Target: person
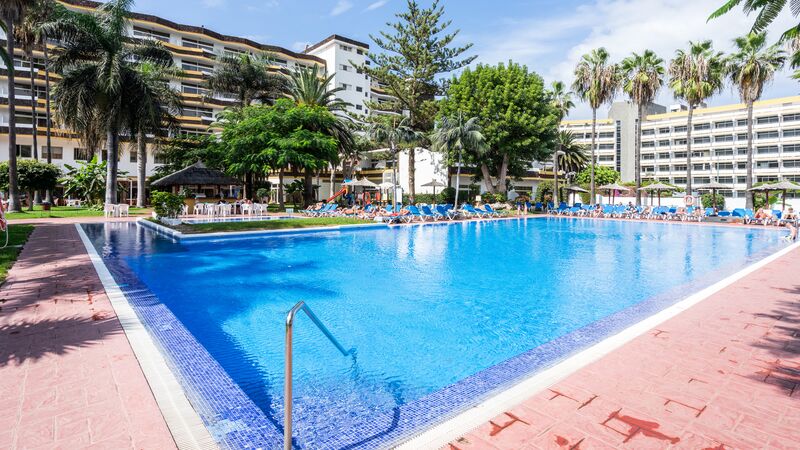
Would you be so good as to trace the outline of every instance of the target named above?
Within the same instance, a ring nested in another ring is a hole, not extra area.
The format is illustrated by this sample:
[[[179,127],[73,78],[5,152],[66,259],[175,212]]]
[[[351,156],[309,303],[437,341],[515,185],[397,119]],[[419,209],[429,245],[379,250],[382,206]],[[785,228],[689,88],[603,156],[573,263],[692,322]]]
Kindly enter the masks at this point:
[[[763,208],[759,208],[756,213],[754,217],[755,220],[761,220],[763,225],[768,225],[772,219],[771,210]]]
[[[783,238],[790,242],[797,241],[798,216],[790,206],[787,212],[782,219],[782,225],[786,226],[789,230],[789,235]]]

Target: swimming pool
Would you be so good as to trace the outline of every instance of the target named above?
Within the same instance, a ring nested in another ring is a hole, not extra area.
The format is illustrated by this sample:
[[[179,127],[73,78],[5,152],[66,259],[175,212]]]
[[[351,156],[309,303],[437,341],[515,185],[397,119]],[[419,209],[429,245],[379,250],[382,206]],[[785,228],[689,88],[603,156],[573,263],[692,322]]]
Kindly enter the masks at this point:
[[[384,228],[261,237],[174,241],[132,224],[86,224],[83,228],[184,381],[188,393],[215,436],[227,447],[281,445],[284,325],[286,312],[299,300],[305,300],[345,347],[357,349],[354,358],[343,358],[306,317],[300,315],[295,326],[294,417],[296,445],[305,448],[343,448],[384,447],[456,413],[499,390],[670,305],[782,247],[781,233],[759,229],[625,221],[546,218]]]

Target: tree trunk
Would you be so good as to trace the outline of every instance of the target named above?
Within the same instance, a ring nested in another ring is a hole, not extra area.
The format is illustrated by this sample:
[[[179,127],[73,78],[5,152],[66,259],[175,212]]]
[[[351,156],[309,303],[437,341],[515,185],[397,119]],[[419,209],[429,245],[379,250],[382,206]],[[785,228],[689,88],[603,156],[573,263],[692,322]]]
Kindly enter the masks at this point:
[[[491,175],[489,171],[488,166],[483,162],[480,167],[488,192],[492,193],[492,194],[496,193],[496,189],[494,184],[491,179]]]
[[[688,106],[687,125],[687,169],[686,192],[687,195],[691,195],[692,187],[692,168],[692,136],[691,138],[692,130],[692,125],[693,113],[694,105],[690,102]]]
[[[752,144],[753,110],[753,101],[747,101],[747,144],[746,189],[746,208],[752,209],[754,205],[754,197],[755,193],[748,190],[753,187],[753,148]]]
[[[554,163],[553,170],[554,182],[553,187],[553,191],[554,205],[558,205],[559,203],[558,175],[558,152],[560,151],[561,145],[558,145],[559,149],[554,154],[553,165]]]
[[[109,204],[113,204],[117,203],[117,176],[118,160],[117,155],[118,151],[119,139],[115,127],[110,127],[107,132],[107,177],[106,184],[105,203]]]
[[[9,121],[8,119],[9,131],[8,135],[9,143],[9,187],[8,212],[17,212],[21,211],[20,201],[18,191],[18,175],[17,170],[16,141],[15,92],[14,88],[15,80],[15,76],[13,68],[14,42],[14,34],[13,23],[9,18],[5,19],[7,32],[6,34],[8,54],[12,60],[12,67],[8,68],[8,81],[9,91],[8,95],[9,105]]]
[[[408,163],[408,172],[409,194],[409,198],[410,204],[415,204],[415,161],[416,147],[409,148]]]
[[[641,206],[641,193],[640,189],[642,184],[641,169],[641,145],[642,127],[644,112],[644,104],[638,104],[638,120],[635,132],[636,132],[635,139],[635,172],[636,194],[636,205]]]
[[[31,110],[33,119],[32,122],[32,142],[33,146],[32,153],[33,160],[38,160],[38,134],[37,105],[38,99],[36,95],[33,61],[33,52],[32,50],[28,52],[27,51],[30,65],[29,75],[30,74],[29,80],[31,85]]]
[[[44,40],[43,48],[45,64],[46,112],[46,132],[47,164],[52,163],[51,146],[51,131],[52,123],[51,114],[50,91],[49,57],[46,37],[45,35]],[[52,191],[49,189],[45,191],[45,202],[52,204]]]
[[[505,153],[498,173],[498,180],[495,192],[505,193],[507,192],[507,188],[506,184],[508,167],[509,161],[509,157],[507,153]]]
[[[249,199],[254,199],[253,186],[253,173],[249,171],[245,175],[245,187],[244,198]]]
[[[454,206],[458,209],[458,200],[460,185],[460,178],[462,159],[462,150],[460,147],[458,150],[458,165],[456,171],[455,194],[455,201]]]
[[[595,178],[596,148],[595,150],[596,142],[596,130],[597,112],[596,108],[592,108],[592,123],[591,150],[590,173],[590,204],[596,204],[595,185]],[[559,206],[554,204],[555,207]]]
[[[285,169],[281,168],[278,173],[278,201],[280,209],[285,207],[284,183],[284,170]]]
[[[307,207],[313,205],[314,201],[313,184],[313,171],[307,167],[304,171],[304,206]]]
[[[141,208],[145,206],[146,201],[145,196],[146,165],[147,163],[147,145],[145,133],[139,131],[137,138],[137,167],[138,171],[137,178],[137,196],[136,205]]]
[[[335,165],[331,164],[330,167],[330,176],[329,180],[330,186],[330,190],[329,197],[333,196],[335,192],[335,185],[334,187],[335,179]],[[344,171],[344,164],[343,166],[343,173]]]

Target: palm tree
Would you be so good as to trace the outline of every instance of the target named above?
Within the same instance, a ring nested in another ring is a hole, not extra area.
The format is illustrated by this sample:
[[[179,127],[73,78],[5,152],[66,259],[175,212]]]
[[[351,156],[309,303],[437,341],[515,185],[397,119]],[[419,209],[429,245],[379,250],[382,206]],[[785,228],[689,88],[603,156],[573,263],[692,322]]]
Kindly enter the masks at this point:
[[[724,64],[722,54],[714,51],[710,39],[699,42],[690,42],[688,50],[678,49],[674,59],[670,61],[668,70],[670,78],[669,86],[676,97],[685,101],[688,107],[687,124],[687,180],[686,189],[687,195],[691,195],[692,189],[692,124],[693,112],[696,107],[722,89]]]
[[[746,186],[748,190],[753,187],[753,150],[752,146],[753,108],[754,102],[760,99],[764,86],[772,80],[776,72],[782,68],[786,60],[786,53],[780,48],[779,44],[767,45],[767,32],[757,33],[751,33],[734,39],[734,53],[730,55],[726,62],[725,72],[733,84],[737,87],[742,102],[746,104],[747,110],[747,161]],[[747,191],[746,208],[753,208],[753,195],[752,191]]]
[[[375,142],[388,145],[393,162],[392,174],[393,194],[393,207],[396,208],[397,200],[395,195],[397,182],[397,157],[399,150],[398,146],[402,143],[413,143],[420,139],[420,133],[411,128],[409,118],[395,115],[378,116],[375,121],[368,126],[367,133],[368,138]]]
[[[331,129],[327,131],[338,140],[340,157],[344,169],[345,161],[354,162],[358,157],[358,147],[355,140],[353,130],[353,123],[344,113],[350,104],[336,97],[336,93],[342,91],[343,87],[331,88],[334,73],[326,77],[319,72],[319,67],[315,65],[311,68],[298,68],[291,73],[289,78],[288,95],[299,105],[321,106],[333,113],[336,119]],[[332,196],[334,192],[335,165],[330,165],[330,190]]]
[[[15,83],[15,75],[13,59],[15,44],[15,26],[21,23],[27,11],[33,4],[35,0],[3,0],[0,4],[0,16],[3,20],[7,43],[6,55],[10,61],[6,61],[8,69],[8,81],[9,91],[8,95],[9,107],[9,183],[9,196],[8,203],[10,212],[20,211],[21,207],[18,192],[18,181],[16,147],[16,142]]]
[[[746,15],[757,12],[756,17],[751,29],[751,33],[759,33],[764,32],[771,23],[780,16],[782,10],[788,6],[789,13],[795,17],[800,14],[800,0],[727,0],[723,5],[709,16],[708,20],[714,19],[722,16],[741,4]],[[781,42],[800,36],[800,25],[796,25],[785,31],[781,37]]]
[[[462,164],[462,155],[464,150],[473,151],[480,153],[485,149],[486,145],[478,117],[473,117],[464,121],[460,111],[458,116],[454,118],[442,117],[431,136],[432,150],[444,153],[449,156],[455,152],[457,155],[457,167],[455,193],[455,199],[454,204],[458,206],[458,198],[460,186],[460,176]]]
[[[176,115],[181,111],[182,105],[180,93],[169,85],[169,79],[180,74],[177,70],[142,62],[137,68],[142,78],[150,88],[151,97],[141,102],[141,111],[136,115],[137,172],[137,207],[144,207],[146,202],[145,191],[147,156],[147,134],[153,134],[155,147],[160,142],[159,138],[165,135],[165,130],[174,129],[177,125]]]
[[[606,49],[601,47],[585,54],[577,65],[574,72],[575,78],[573,85],[573,89],[581,99],[588,102],[592,110],[592,130],[590,176],[590,194],[591,202],[595,203],[595,166],[597,109],[604,104],[611,102],[619,88],[620,80],[618,66],[609,62],[609,55]]]
[[[239,107],[250,106],[255,99],[265,103],[270,103],[276,98],[284,94],[287,88],[286,77],[270,71],[270,59],[268,55],[223,55],[218,58],[218,66],[205,82],[207,87],[213,94],[235,94]]]
[[[664,61],[651,50],[646,50],[641,54],[634,53],[622,61],[621,68],[623,79],[623,90],[637,106],[637,121],[635,141],[635,171],[636,193],[636,204],[641,206],[641,147],[642,125],[644,118],[645,108],[654,100],[663,83],[663,77],[665,72]]]
[[[551,103],[558,112],[559,118],[559,122],[563,120],[574,106],[572,98],[573,94],[571,91],[567,91],[563,82],[559,81],[552,82],[550,94],[552,98]],[[555,204],[559,203],[558,175],[559,169],[558,158],[564,153],[559,141],[559,148],[554,154],[554,167],[553,171],[554,181],[554,196]]]
[[[589,164],[589,156],[586,151],[585,146],[577,142],[574,133],[569,130],[560,130],[558,134],[558,147],[562,153],[558,159],[558,170],[567,173],[577,173],[584,169]]]
[[[71,13],[43,25],[42,30],[46,35],[58,38],[65,44],[53,60],[53,68],[63,75],[54,88],[53,97],[58,117],[62,123],[80,133],[88,140],[102,131],[105,136],[107,149],[107,174],[105,202],[117,203],[117,177],[120,134],[135,136],[139,130],[139,115],[148,109],[153,98],[158,97],[159,87],[149,82],[139,69],[139,64],[148,63],[161,67],[170,67],[173,63],[172,54],[158,42],[148,41],[133,44],[127,37],[132,0],[112,0],[98,7],[93,14]]]

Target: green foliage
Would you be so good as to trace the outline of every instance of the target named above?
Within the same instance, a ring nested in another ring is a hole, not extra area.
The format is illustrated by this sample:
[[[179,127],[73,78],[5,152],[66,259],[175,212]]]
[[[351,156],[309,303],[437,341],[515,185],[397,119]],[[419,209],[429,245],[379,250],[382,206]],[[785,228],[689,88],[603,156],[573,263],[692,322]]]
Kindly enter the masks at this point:
[[[8,270],[12,267],[18,256],[21,250],[21,246],[27,241],[34,228],[32,225],[8,225],[9,238],[8,245],[10,246],[0,249],[0,283],[4,282],[7,276]]]
[[[617,182],[620,178],[620,173],[610,167],[598,165],[595,165],[595,182],[598,186]],[[590,169],[588,166],[576,175],[575,182],[583,186],[588,186],[590,182]]]
[[[714,206],[714,196],[711,192],[701,195],[701,203],[704,208],[709,208]],[[716,205],[717,209],[721,211],[725,209],[725,197],[720,194],[716,194]]]
[[[552,201],[553,197],[553,180],[544,180],[539,183],[536,190],[535,197],[535,202],[541,202],[543,203]]]
[[[181,212],[184,202],[184,197],[180,195],[164,192],[155,191],[151,195],[151,203],[153,206],[155,213],[160,217],[177,218]]]
[[[765,196],[763,192],[755,192],[753,199],[753,208],[756,210],[760,208],[764,208],[768,207],[765,200]],[[771,193],[769,197],[769,207],[776,204],[779,200],[779,199],[776,193]]]
[[[477,117],[486,143],[487,150],[465,149],[465,163],[481,168],[481,173],[487,173],[490,178],[495,177],[497,181],[486,180],[493,191],[506,192],[507,175],[520,176],[525,173],[531,161],[547,159],[555,148],[560,112],[553,104],[541,77],[524,66],[511,62],[496,66],[478,65],[475,69],[468,68],[452,81],[445,98],[440,103],[440,113],[444,116],[454,116],[461,113],[465,117]]]
[[[442,203],[443,197],[442,192],[437,192],[435,196],[431,193],[432,194],[427,194],[417,193],[415,197],[415,201],[419,203],[425,203],[429,204],[438,203]]]
[[[92,160],[85,163],[79,162],[77,167],[65,164],[67,171],[65,175],[58,181],[63,185],[66,196],[80,199],[90,204],[95,205],[101,204],[106,185],[106,174],[107,170],[105,161],[100,162],[95,155]]]
[[[256,196],[259,198],[266,198],[270,196],[271,190],[267,188],[259,188],[256,192]]]
[[[267,103],[278,97],[288,90],[286,78],[280,74],[271,72],[270,67],[271,63],[269,55],[260,54],[258,55],[225,55],[218,57],[218,64],[214,71],[206,80],[206,87],[212,92],[218,94],[234,94],[237,98],[240,107],[248,106],[257,99]]]
[[[164,139],[158,154],[165,163],[154,168],[154,174],[150,178],[151,182],[189,166],[201,160],[207,167],[221,170],[225,170],[225,149],[219,143],[216,137],[212,135],[197,136],[191,135],[182,135],[174,138]]]
[[[17,161],[18,187],[21,191],[32,191],[54,189],[62,172],[57,166],[34,160],[28,160],[26,159]],[[4,190],[8,190],[9,176],[8,162],[4,161],[0,163],[0,188]]]
[[[459,203],[468,202],[472,201],[480,192],[479,186],[474,184],[466,186],[460,186],[458,200]],[[448,187],[443,189],[441,193],[436,195],[441,195],[442,203],[455,204],[455,188],[451,187]]]
[[[503,203],[507,201],[507,195],[504,193],[495,193],[485,192],[481,194],[481,198],[482,202],[487,203]]]

